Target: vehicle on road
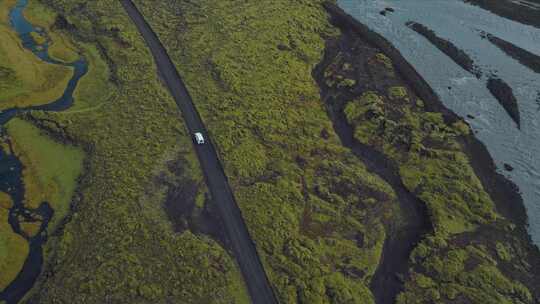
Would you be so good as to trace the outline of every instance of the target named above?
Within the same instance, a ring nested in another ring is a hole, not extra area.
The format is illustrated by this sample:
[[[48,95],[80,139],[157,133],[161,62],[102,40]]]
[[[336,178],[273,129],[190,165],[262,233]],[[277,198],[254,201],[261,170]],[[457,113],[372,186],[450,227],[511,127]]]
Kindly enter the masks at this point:
[[[201,145],[205,144],[205,140],[201,132],[196,132],[195,134],[194,132],[194,136],[195,142],[199,145]]]

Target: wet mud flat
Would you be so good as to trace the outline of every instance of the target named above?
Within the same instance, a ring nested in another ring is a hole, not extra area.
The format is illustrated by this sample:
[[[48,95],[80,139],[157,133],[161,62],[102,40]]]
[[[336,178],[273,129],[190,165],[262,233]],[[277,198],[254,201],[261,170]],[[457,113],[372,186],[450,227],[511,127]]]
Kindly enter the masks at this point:
[[[463,150],[469,159],[474,171],[496,206],[497,211],[511,222],[515,226],[501,234],[503,228],[483,227],[473,233],[461,235],[452,242],[472,244],[493,244],[497,240],[511,239],[519,248],[525,248],[521,257],[525,264],[530,265],[530,270],[526,273],[516,265],[505,265],[501,268],[510,276],[526,283],[536,298],[540,298],[540,275],[540,252],[527,233],[527,217],[523,201],[516,185],[497,172],[494,162],[483,143],[470,134],[462,139]],[[392,60],[394,66],[401,78],[425,103],[426,111],[442,113],[445,121],[452,123],[462,119],[445,107],[429,85],[403,57],[395,47],[380,35],[374,32],[333,4],[326,3],[325,7],[331,16],[332,22],[344,32],[339,41],[329,41],[325,62],[332,52],[346,53],[347,43],[355,45],[353,41],[343,42],[348,39],[364,41],[364,45],[348,50],[355,56],[362,56],[370,48],[377,48]],[[424,227],[416,230],[416,237],[404,238],[386,244],[382,262],[373,280],[372,288],[378,303],[393,303],[393,297],[399,292],[401,280],[396,280],[394,285],[386,285],[380,291],[376,285],[381,276],[388,278],[393,270],[395,278],[403,276],[399,268],[385,268],[397,260],[405,264],[409,262],[404,252],[392,248],[406,247],[407,241],[409,246],[414,247],[413,240],[422,238],[422,234],[429,230],[429,219],[425,213],[418,212],[417,216],[408,217],[409,221],[414,220],[418,222],[408,224],[414,227]],[[346,132],[347,124],[344,120],[340,103],[358,93],[353,90],[347,93],[326,90],[323,83],[321,92],[327,103],[331,102],[329,112],[345,145],[350,145],[351,135]],[[384,173],[393,171],[387,161],[370,161],[379,157],[376,153],[358,145],[353,140],[354,150],[365,160],[369,167],[388,181],[396,189],[396,182],[388,177],[396,174]],[[372,85],[375,89],[386,84],[378,82]],[[314,73],[320,84],[320,70]],[[366,79],[360,77],[355,80],[362,84]],[[417,217],[424,215],[423,220]],[[387,262],[388,258],[395,261]]]
[[[462,0],[467,3],[478,6],[502,17],[525,24],[540,28],[540,9],[536,8],[540,3],[538,0],[517,1],[515,0]]]
[[[474,75],[477,79],[481,79],[483,74],[482,70],[477,66],[472,58],[464,51],[457,47],[451,42],[438,36],[435,32],[424,25],[419,23],[410,21],[405,24],[419,34],[423,36],[436,47],[454,61],[454,62],[465,70]],[[519,129],[521,124],[520,118],[518,101],[514,95],[513,90],[508,84],[494,73],[491,73],[488,77],[486,84],[486,87],[517,125]],[[523,52],[518,53],[523,55]]]

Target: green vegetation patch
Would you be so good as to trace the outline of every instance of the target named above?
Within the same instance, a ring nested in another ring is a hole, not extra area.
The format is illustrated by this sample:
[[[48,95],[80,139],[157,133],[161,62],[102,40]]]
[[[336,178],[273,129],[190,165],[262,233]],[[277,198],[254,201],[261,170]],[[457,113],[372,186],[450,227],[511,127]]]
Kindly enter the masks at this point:
[[[7,133],[10,137],[12,151],[19,159],[23,165],[23,179],[25,190],[25,206],[30,209],[36,209],[44,202],[48,202],[55,212],[53,219],[49,225],[51,231],[56,228],[56,224],[64,218],[70,208],[70,204],[77,185],[77,180],[81,173],[83,168],[84,152],[79,148],[59,143],[42,132],[29,122],[19,119],[12,119],[6,126]]]
[[[430,303],[534,303],[532,292],[536,292],[535,280],[534,259],[528,260],[526,252],[529,247],[518,235],[511,232],[513,226],[496,211],[494,204],[470,165],[463,145],[469,141],[470,128],[463,120],[444,116],[440,113],[426,111],[424,104],[396,73],[389,73],[389,62],[383,60],[378,49],[368,44],[359,37],[345,34],[338,41],[330,40],[328,55],[317,74],[325,78],[317,80],[323,85],[329,108],[338,111],[342,110],[360,150],[367,154],[376,156],[379,152],[395,170],[404,186],[425,205],[433,229],[416,246],[411,254],[407,272],[403,275],[404,291],[398,294],[398,304]],[[361,76],[362,83],[351,90],[329,85],[328,80],[351,76],[351,69]],[[334,44],[339,46],[336,51]]]
[[[360,142],[379,150],[395,161],[399,166],[400,175],[406,187],[426,203],[437,233],[454,234],[472,230],[476,225],[493,221],[497,216],[494,210],[494,206],[471,167],[458,141],[459,137],[468,134],[468,126],[460,121],[449,127],[444,121],[441,114],[425,112],[418,108],[416,100],[409,100],[408,88],[401,86],[395,86],[388,89],[387,95],[379,95],[374,91],[369,91],[347,104],[344,111],[348,121],[354,128],[354,137]]]
[[[509,279],[498,270],[497,263],[485,249],[482,245],[476,246],[470,245],[459,249],[445,241],[434,238],[428,238],[415,249],[411,257],[417,261],[421,261],[424,271],[427,275],[419,273],[413,271],[410,278],[405,285],[405,291],[398,296],[397,303],[402,304],[461,301],[474,304],[487,303],[534,303],[531,293],[523,284]]]
[[[39,2],[40,1],[29,1],[29,2],[23,13],[25,17],[32,24],[39,27],[46,32],[48,37],[39,36],[41,40],[36,40],[38,44],[42,44],[45,41],[49,42],[49,54],[51,58],[64,62],[73,62],[79,59],[80,57],[79,53],[73,44],[67,32],[55,25],[59,17],[55,11]]]
[[[13,203],[10,196],[0,191],[0,275],[0,292],[2,292],[16,277],[22,268],[27,256],[28,256],[29,250],[28,242],[21,236],[15,233],[8,222],[9,209],[11,208]]]
[[[64,66],[50,64],[42,61],[30,51],[24,49],[20,40],[16,33],[12,30],[7,17],[10,8],[14,5],[14,1],[4,1],[0,3],[0,12],[2,15],[0,19],[0,58],[0,110],[15,107],[23,107],[44,104],[61,97],[68,82],[72,75],[72,69]]]
[[[85,154],[85,169],[79,184],[77,199],[65,225],[47,240],[44,248],[46,261],[44,272],[47,276],[40,277],[36,285],[24,301],[44,303],[102,303],[106,302],[155,303],[179,302],[186,303],[248,303],[247,293],[237,266],[224,248],[208,236],[195,234],[188,230],[181,233],[175,232],[163,205],[171,188],[183,189],[186,183],[197,185],[197,197],[204,191],[202,176],[192,149],[192,142],[184,127],[174,102],[158,79],[151,55],[118,1],[44,0],[38,2],[65,21],[62,33],[68,36],[74,47],[89,63],[89,73],[81,80],[75,94],[76,106],[66,111],[55,113],[32,112],[30,119],[37,127],[58,138],[84,148]],[[161,178],[171,161],[179,161],[184,173],[183,177],[166,184]],[[29,14],[30,20],[38,22],[34,17]]]
[[[88,72],[80,81],[74,93],[74,104],[69,110],[62,112],[68,114],[80,111],[93,111],[98,109],[115,98],[114,94],[119,93],[112,87],[110,69],[106,62],[101,59],[99,51],[96,46],[96,45],[88,43],[81,43],[80,45],[83,50],[85,59],[88,64]]]
[[[381,53],[377,53],[375,56],[375,60],[376,60],[383,64],[387,69],[392,70],[393,68],[393,64],[390,58],[388,58],[385,54]]]
[[[218,149],[244,217],[279,299],[283,303],[373,303],[373,297],[368,287],[379,261],[386,234],[383,223],[391,218],[396,195],[386,183],[369,172],[349,150],[342,147],[321,100],[319,89],[312,76],[313,69],[321,60],[325,44],[322,36],[333,36],[337,32],[330,26],[320,1],[197,1],[140,1],[135,1],[163,42],[185,81]],[[336,87],[349,88],[357,84],[355,80],[344,77],[331,80]]]

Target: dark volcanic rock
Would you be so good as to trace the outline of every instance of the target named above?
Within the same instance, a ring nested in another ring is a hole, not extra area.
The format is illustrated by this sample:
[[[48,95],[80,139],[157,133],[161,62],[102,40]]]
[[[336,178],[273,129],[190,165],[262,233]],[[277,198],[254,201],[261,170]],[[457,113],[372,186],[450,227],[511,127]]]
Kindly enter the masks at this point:
[[[521,48],[509,42],[492,35],[481,31],[482,37],[486,38],[492,43],[499,48],[509,56],[515,59],[523,65],[527,67],[533,71],[540,74],[540,56],[539,56]]]
[[[509,171],[513,171],[515,169],[509,164],[505,163],[504,166],[505,170]]]
[[[389,13],[393,13],[395,10],[394,9],[390,7],[386,7],[384,10],[380,11],[380,14],[384,16],[388,15],[386,14]]]
[[[491,93],[498,101],[503,107],[511,118],[516,122],[519,129],[520,127],[520,117],[518,104],[511,87],[507,83],[493,75],[488,79],[486,86]]]
[[[464,0],[465,3],[467,3],[478,6],[493,13],[505,18],[513,20],[524,24],[531,25],[540,28],[540,9],[537,9],[520,4],[516,1],[510,0]],[[535,0],[529,0],[530,3]]]
[[[410,21],[406,23],[407,26],[430,41],[432,44],[449,57],[457,64],[464,69],[479,78],[482,76],[482,73],[478,66],[476,66],[473,59],[465,52],[457,47],[449,41],[444,39],[437,36],[436,33],[424,25],[416,22]]]

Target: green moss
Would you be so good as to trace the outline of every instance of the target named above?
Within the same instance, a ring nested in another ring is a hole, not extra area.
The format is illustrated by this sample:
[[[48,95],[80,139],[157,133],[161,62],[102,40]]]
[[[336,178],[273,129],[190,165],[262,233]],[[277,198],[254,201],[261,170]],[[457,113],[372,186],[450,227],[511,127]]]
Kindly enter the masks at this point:
[[[354,123],[357,119],[362,118],[369,116],[371,121],[377,121],[380,116],[384,115],[384,111],[383,107],[384,103],[382,97],[378,95],[374,92],[366,92],[357,100],[348,103],[344,111],[346,118],[349,123]]]
[[[229,1],[162,1],[158,3],[143,0],[136,3],[159,36],[179,70],[217,146],[240,207],[280,301],[284,303],[350,303],[372,301],[368,286],[378,264],[386,235],[382,222],[390,219],[395,196],[391,188],[379,178],[368,172],[363,164],[340,143],[320,97],[320,91],[313,80],[312,71],[322,58],[325,43],[321,35],[333,35],[336,30],[329,25],[326,14],[319,1],[265,1],[261,2]],[[357,84],[350,74],[353,65],[338,58],[324,71],[328,86],[348,90]],[[179,27],[186,29],[180,33],[172,29]],[[174,13],[182,11],[182,18]],[[342,68],[345,73],[334,73]]]
[[[459,136],[467,135],[468,127],[463,123],[458,122],[451,126],[446,125],[440,113],[420,112],[413,112],[413,106],[399,104],[399,100],[409,99],[406,87],[395,86],[388,89],[388,98],[371,91],[364,92],[358,99],[350,101],[346,106],[344,112],[349,123],[354,126],[354,136],[356,140],[379,150],[398,163],[400,175],[405,186],[426,203],[437,233],[452,234],[473,230],[477,225],[493,221],[497,216],[491,201],[471,167],[457,140]]]
[[[21,161],[24,167],[23,174],[23,179],[25,187],[25,204],[27,208],[36,209],[43,202],[48,202],[55,211],[54,217],[49,226],[51,230],[55,229],[57,224],[64,218],[70,207],[70,203],[76,187],[77,179],[82,171],[84,154],[81,149],[61,144],[44,134],[37,128],[28,122],[18,119],[13,119],[6,126],[7,133],[11,139],[13,152]]]
[[[2,110],[16,106],[20,107],[43,104],[44,101],[54,100],[60,97],[63,93],[64,89],[72,75],[72,70],[64,66],[49,64],[42,61],[32,53],[23,49],[20,39],[7,23],[0,22],[0,53],[0,110]],[[7,2],[5,1],[0,3],[0,11],[9,7]]]
[[[23,12],[28,21],[35,26],[38,26],[45,30],[50,39],[48,52],[51,58],[64,62],[73,62],[80,59],[78,52],[71,41],[67,34],[57,27],[53,27],[58,15],[54,10],[52,10],[38,1],[29,1],[27,6]]]
[[[381,53],[377,53],[375,56],[375,59],[381,63],[388,69],[393,69],[393,64],[390,58],[388,58],[385,54]]]
[[[36,32],[31,32],[30,34],[32,38],[38,45],[42,45],[43,44],[48,40],[45,39],[47,38],[42,35]]]
[[[421,274],[417,274],[417,275],[415,278],[416,282],[420,288],[425,289],[433,287],[436,285],[434,281],[430,278]]]
[[[28,243],[24,238],[13,231],[11,226],[8,222],[9,210],[12,206],[12,199],[6,194],[0,191],[0,274],[0,292],[2,292],[16,277],[22,268],[27,256],[29,252],[29,247]]]
[[[158,79],[151,55],[118,1],[44,0],[39,3],[47,6],[49,10],[66,17],[73,26],[70,32],[59,32],[89,63],[89,72],[81,81],[75,93],[76,107],[63,112],[54,113],[32,112],[31,118],[38,128],[45,129],[55,137],[85,148],[86,156],[85,171],[78,189],[80,193],[67,223],[55,234],[50,234],[44,249],[45,257],[44,272],[51,275],[41,277],[25,301],[42,303],[63,302],[101,303],[105,302],[156,303],[180,299],[184,303],[247,303],[246,291],[234,260],[216,241],[203,235],[195,235],[189,231],[176,234],[162,206],[168,191],[185,186],[187,182],[201,185],[203,179],[192,149],[192,144],[173,100]],[[178,161],[184,173],[176,180],[164,185],[159,179],[171,161]],[[44,16],[38,14],[32,21]],[[32,148],[37,153],[41,148]]]
[[[451,126],[456,130],[456,131],[458,134],[463,135],[465,136],[470,134],[470,132],[471,132],[469,127],[464,121],[460,120],[456,122]]]
[[[450,300],[460,298],[467,303],[477,304],[484,303],[533,303],[533,299],[528,289],[520,283],[511,281],[500,272],[496,265],[483,259],[487,253],[479,248],[470,248],[466,250],[460,249],[453,249],[445,252],[433,249],[423,264],[426,268],[427,274],[413,273],[412,279],[405,284],[405,291],[398,296],[397,304],[412,303],[430,303],[443,297]],[[470,269],[464,269],[467,264]]]
[[[354,139],[380,152],[397,168],[402,182],[409,192],[424,203],[434,231],[426,236],[413,250],[410,256],[409,272],[404,276],[404,291],[397,296],[397,303],[531,303],[530,290],[514,278],[523,279],[522,274],[532,270],[511,262],[512,247],[501,244],[495,245],[498,237],[487,238],[483,235],[487,226],[494,230],[501,240],[510,237],[504,229],[509,224],[496,211],[494,205],[474,171],[461,144],[467,143],[470,130],[467,124],[461,120],[449,124],[441,113],[426,111],[424,102],[416,97],[405,81],[387,70],[384,62],[370,59],[355,62],[355,69],[366,74],[366,90],[358,96],[350,98],[351,91],[328,88],[329,104],[345,99],[344,116],[353,130]],[[359,56],[355,53],[345,55],[341,53],[327,59],[333,75],[341,75],[343,71],[335,68],[334,61],[345,62],[348,56]],[[361,45],[365,53],[378,51],[366,45]],[[351,48],[358,48],[359,41],[352,41]],[[508,261],[503,265],[497,264],[499,260]],[[523,280],[530,288],[534,288],[530,282]],[[497,252],[497,260],[490,254]]]
[[[86,43],[81,45],[81,47],[84,51],[84,56],[88,63],[88,72],[80,81],[74,93],[74,105],[68,110],[62,113],[70,114],[80,111],[90,111],[95,110],[114,99],[116,91],[110,82],[110,73],[109,68],[105,62],[100,57],[99,51],[95,45]]]
[[[390,87],[388,90],[388,97],[393,100],[397,100],[401,99],[409,101],[407,88],[400,86],[396,86],[394,87]]]
[[[349,78],[353,76],[352,72],[353,70],[351,63],[345,62],[342,61],[342,57],[339,56],[335,58],[334,62],[327,67],[324,72],[325,82],[328,87],[337,88],[342,88],[349,89],[356,86],[357,82],[354,78]]]
[[[356,84],[356,80],[347,78],[346,78],[339,82],[337,86],[340,88],[345,87],[349,88],[355,86]]]
[[[478,224],[485,223],[493,220],[496,216],[488,196],[485,192],[478,192],[482,187],[479,181],[470,167],[464,155],[456,152],[452,154],[433,154],[429,157],[423,157],[415,161],[413,160],[400,168],[400,174],[406,187],[411,191],[417,192],[419,197],[427,204],[437,232],[444,234],[448,233],[453,234],[472,230]]]
[[[512,260],[513,256],[513,255],[511,252],[511,248],[508,248],[507,245],[504,244],[500,242],[497,242],[495,247],[496,249],[497,255],[501,260],[505,261],[509,262],[508,261]]]

